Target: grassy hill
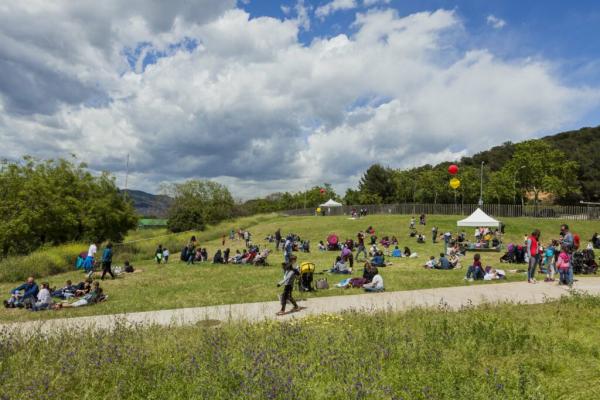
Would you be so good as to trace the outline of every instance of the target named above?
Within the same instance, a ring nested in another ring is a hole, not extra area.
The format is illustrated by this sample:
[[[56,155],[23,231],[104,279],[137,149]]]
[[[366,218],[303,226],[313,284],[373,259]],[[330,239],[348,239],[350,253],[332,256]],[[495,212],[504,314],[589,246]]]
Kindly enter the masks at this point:
[[[64,310],[57,312],[28,313],[21,310],[0,309],[0,320],[10,321],[117,313],[131,311],[140,311],[275,300],[281,290],[274,286],[281,278],[282,252],[274,252],[269,259],[271,267],[256,267],[241,265],[217,265],[202,263],[189,266],[179,262],[177,252],[187,241],[191,233],[165,236],[165,231],[144,230],[132,233],[128,240],[137,240],[132,245],[115,248],[115,265],[122,265],[123,260],[135,257],[134,266],[144,271],[123,276],[113,281],[109,280],[102,284],[110,300],[92,307]],[[387,290],[404,290],[454,286],[466,284],[463,280],[465,268],[472,261],[472,252],[463,263],[463,269],[447,271],[425,270],[422,266],[431,255],[438,256],[443,249],[443,243],[431,244],[429,232],[433,224],[439,226],[440,232],[456,229],[456,216],[429,216],[427,227],[421,230],[427,235],[427,243],[419,244],[407,235],[410,216],[392,215],[372,215],[359,220],[352,220],[345,217],[281,217],[274,214],[241,219],[209,228],[204,232],[196,233],[202,247],[206,247],[211,257],[217,249],[231,248],[233,252],[244,247],[243,241],[227,239],[225,246],[221,244],[221,236],[231,229],[248,228],[255,243],[273,248],[272,244],[265,243],[264,238],[280,227],[283,233],[293,232],[312,242],[312,253],[297,253],[300,261],[313,261],[317,266],[317,272],[331,267],[338,252],[318,252],[317,243],[331,233],[337,233],[341,239],[354,238],[357,231],[373,226],[378,236],[396,235],[402,247],[407,246],[420,255],[414,259],[395,259],[392,266],[381,270]],[[541,231],[544,244],[557,237],[561,221],[526,218],[506,218],[505,242],[521,243],[523,235],[538,227]],[[360,293],[360,289],[337,289],[332,286],[346,276],[324,274],[333,288],[308,294],[302,297],[343,295]],[[571,229],[580,234],[584,245],[598,227],[594,221],[572,221]],[[167,244],[173,255],[169,265],[157,265],[152,259],[157,243]],[[44,277],[53,285],[61,286],[67,278],[79,282],[84,274],[69,267],[69,272]],[[522,265],[499,265],[499,253],[482,253],[482,264],[510,270],[525,267]],[[526,280],[522,272],[508,272],[507,281]],[[0,282],[0,293],[9,293],[15,282]],[[47,255],[37,252],[34,259],[41,264]],[[362,265],[356,262],[354,276],[362,275]],[[470,284],[502,284],[498,281]]]
[[[574,171],[574,177],[581,183],[582,189],[581,197],[593,201],[600,201],[600,153],[600,126],[592,128],[588,127],[577,130],[560,133],[555,135],[547,136],[542,139],[565,153],[569,159],[577,162],[580,167],[578,171]],[[515,145],[509,141],[501,145],[462,159],[460,164],[475,166],[480,165],[482,161],[494,171],[498,170],[513,156],[515,149]],[[579,201],[575,197],[562,200],[569,202]]]
[[[156,195],[137,190],[126,189],[128,190],[121,190],[128,198],[132,200],[134,207],[138,213],[143,216],[162,218],[166,217],[168,210],[172,203],[173,199],[165,195]]]

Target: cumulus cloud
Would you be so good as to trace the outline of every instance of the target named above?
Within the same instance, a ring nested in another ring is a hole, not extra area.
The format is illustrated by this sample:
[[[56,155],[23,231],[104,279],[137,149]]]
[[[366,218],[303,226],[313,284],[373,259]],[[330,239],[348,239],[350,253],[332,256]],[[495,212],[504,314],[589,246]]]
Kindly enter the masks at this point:
[[[319,7],[315,10],[315,14],[318,18],[323,19],[329,15],[337,11],[344,10],[355,9],[358,5],[356,0],[333,0]]]
[[[392,1],[390,0],[363,0],[363,4],[365,7],[369,7],[380,4],[388,4]]]
[[[25,153],[48,158],[76,153],[96,170],[108,169],[123,177],[126,155],[130,153],[130,186],[156,192],[161,182],[178,181],[196,177],[214,179],[229,185],[235,195],[246,198],[281,190],[300,190],[307,186],[330,181],[339,191],[355,184],[360,174],[374,161],[397,168],[449,160],[509,140],[515,141],[560,128],[599,104],[597,90],[569,87],[553,76],[554,65],[544,61],[498,59],[488,49],[464,49],[455,32],[465,33],[459,18],[453,11],[441,10],[401,16],[392,10],[380,10],[357,14],[351,35],[315,38],[310,44],[302,44],[297,37],[304,22],[298,19],[252,18],[243,10],[227,7],[210,9],[209,15],[183,15],[187,2],[182,1],[181,11],[165,10],[171,17],[152,10],[124,12],[120,18],[130,22],[122,27],[106,18],[105,34],[95,33],[89,15],[102,14],[99,9],[73,11],[71,1],[28,11],[11,5],[13,20],[9,25],[0,24],[3,45],[0,50],[12,60],[0,79],[21,66],[29,68],[28,76],[49,86],[0,84],[0,134],[3,144],[0,157],[16,158]],[[18,29],[18,19],[27,20],[32,12],[43,12],[65,17],[31,32]],[[5,6],[0,12],[3,22],[11,22]],[[19,87],[34,91],[26,95],[19,93]]]
[[[488,25],[489,25],[496,29],[500,29],[504,27],[506,25],[506,21],[491,14],[487,16],[486,20]]]

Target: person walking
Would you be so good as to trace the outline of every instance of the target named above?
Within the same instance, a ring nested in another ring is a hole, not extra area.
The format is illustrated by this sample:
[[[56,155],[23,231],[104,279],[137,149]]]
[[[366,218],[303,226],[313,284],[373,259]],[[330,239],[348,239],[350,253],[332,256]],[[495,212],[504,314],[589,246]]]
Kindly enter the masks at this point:
[[[83,265],[84,269],[88,276],[91,276],[93,272],[94,265],[95,259],[95,255],[97,252],[97,245],[95,241],[91,243],[88,249],[88,253]]]
[[[277,287],[285,286],[283,292],[281,296],[281,308],[277,315],[284,315],[287,302],[290,301],[294,307],[293,306],[292,312],[301,310],[300,309],[292,295],[293,289],[293,285],[298,271],[292,267],[292,261],[282,263],[282,267],[284,271],[284,276],[282,280],[277,284]]]
[[[279,227],[275,233],[275,247],[276,251],[279,251],[279,249],[282,239],[281,233],[281,229]]]
[[[432,243],[436,243],[437,242],[438,230],[437,226],[433,226],[432,231]]]
[[[107,273],[111,275],[112,279],[116,279],[113,273],[111,268],[112,264],[113,251],[112,250],[113,245],[109,242],[106,246],[103,252],[102,257],[102,271],[101,280],[104,280],[104,278]]]
[[[155,251],[155,259],[157,264],[161,264],[163,257],[163,249],[162,244],[159,244],[156,250]]]
[[[539,229],[535,229],[532,233],[527,240],[527,246],[526,253],[528,257],[528,274],[527,272],[528,283],[536,283],[535,274],[538,263],[539,252],[538,251],[539,247],[539,243],[540,233]]]

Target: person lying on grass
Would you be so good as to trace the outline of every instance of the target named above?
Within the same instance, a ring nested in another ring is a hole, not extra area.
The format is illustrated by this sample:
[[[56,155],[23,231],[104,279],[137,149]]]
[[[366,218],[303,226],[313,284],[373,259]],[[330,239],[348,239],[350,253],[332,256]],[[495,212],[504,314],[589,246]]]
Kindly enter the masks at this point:
[[[106,299],[106,297],[103,293],[103,291],[100,287],[98,281],[95,281],[92,286],[93,286],[92,290],[82,298],[73,303],[59,303],[55,308],[55,309],[76,307],[80,307],[95,304],[102,301]]]
[[[62,288],[57,290],[53,290],[51,294],[53,296],[51,297],[56,297],[62,299],[67,299],[75,296],[76,286],[72,284],[72,280],[67,280],[65,286]]]
[[[281,315],[285,314],[285,310],[287,302],[290,301],[294,307],[291,311],[297,311],[300,309],[292,296],[293,287],[296,276],[299,275],[299,271],[292,266],[293,259],[290,259],[290,262],[286,262],[282,263],[282,268],[284,272],[284,276],[282,280],[277,284],[277,287],[285,286],[283,292],[281,296],[281,308],[277,315]]]

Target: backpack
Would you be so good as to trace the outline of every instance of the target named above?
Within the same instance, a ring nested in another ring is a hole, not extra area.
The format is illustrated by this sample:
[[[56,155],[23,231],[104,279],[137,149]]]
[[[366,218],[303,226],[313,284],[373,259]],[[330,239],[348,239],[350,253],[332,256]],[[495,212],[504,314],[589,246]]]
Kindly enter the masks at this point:
[[[327,279],[325,278],[321,278],[323,279],[318,279],[316,283],[316,288],[319,289],[329,289],[329,285]]]
[[[580,236],[578,234],[574,233],[573,235],[573,239],[574,249],[577,250],[579,249],[580,245]]]

